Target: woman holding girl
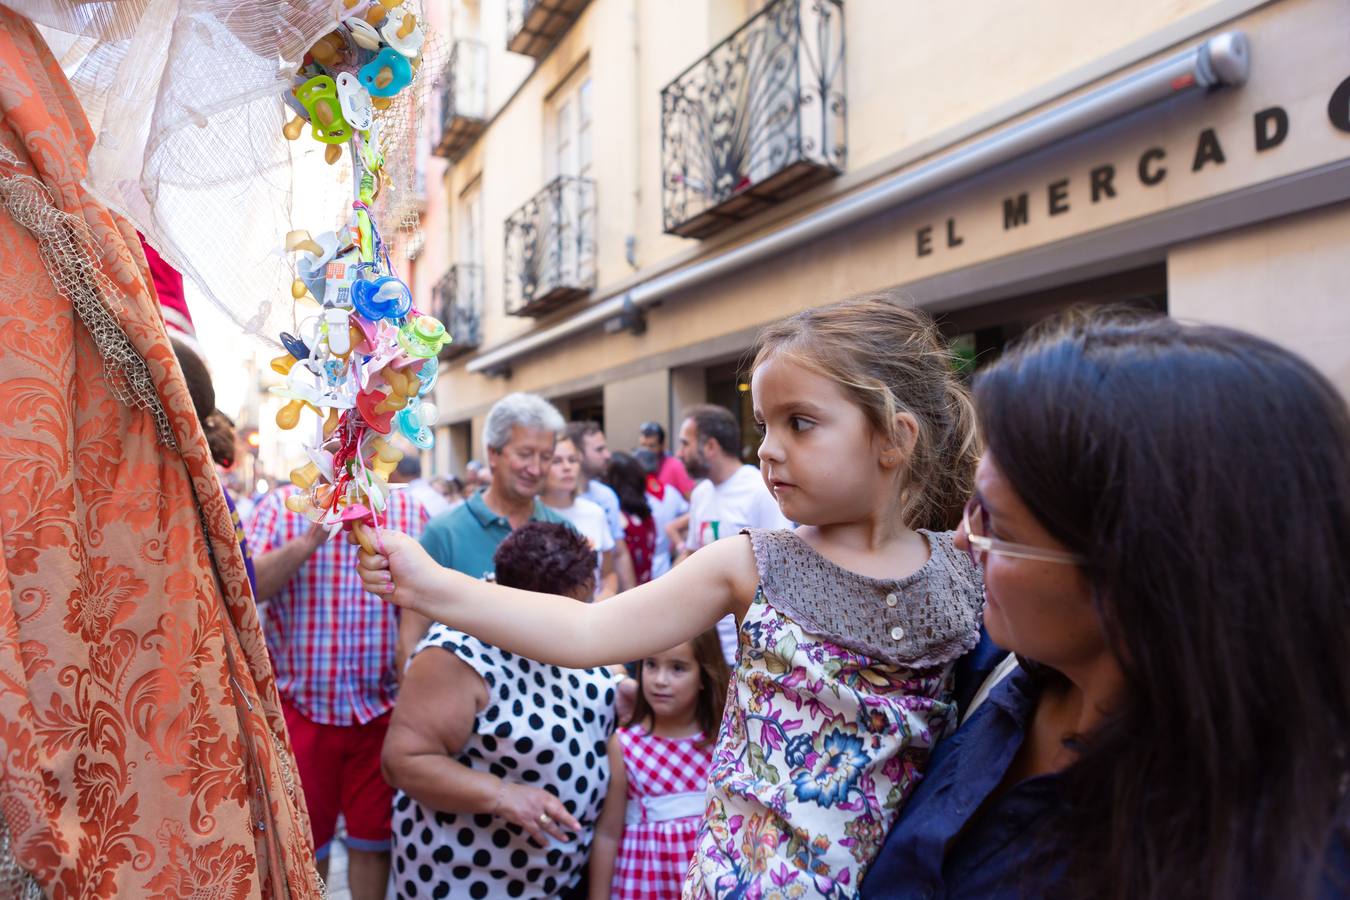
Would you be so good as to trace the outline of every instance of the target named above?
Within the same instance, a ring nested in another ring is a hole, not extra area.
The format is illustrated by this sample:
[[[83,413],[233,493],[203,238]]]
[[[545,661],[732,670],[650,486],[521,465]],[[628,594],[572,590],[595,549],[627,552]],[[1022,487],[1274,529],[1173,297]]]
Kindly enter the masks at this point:
[[[977,641],[982,600],[977,568],[953,544],[950,532],[969,493],[977,451],[970,399],[954,377],[950,353],[925,315],[885,298],[864,298],[802,313],[765,330],[751,380],[755,417],[765,436],[759,452],[763,475],[786,517],[803,525],[795,531],[755,532],[711,543],[665,576],[603,604],[569,606],[540,595],[478,582],[436,566],[413,540],[385,533],[383,554],[363,554],[361,567],[368,589],[519,654],[561,665],[582,666],[644,658],[691,639],[730,613],[740,622],[738,658],[714,753],[707,804],[683,894],[688,898],[743,896],[853,897],[889,826],[919,777],[931,748],[954,724],[951,664]]]
[[[716,630],[710,630],[689,642],[642,660],[638,670],[638,690],[633,713],[626,725],[609,740],[611,778],[607,799],[597,825],[590,863],[590,900],[678,900],[702,821],[713,744],[724,710],[729,674]]]
[[[954,736],[942,743],[863,887],[867,898],[1278,898],[1350,897],[1350,664],[1350,415],[1334,387],[1296,356],[1256,337],[1223,328],[1101,313],[1065,319],[1042,329],[977,376],[975,394],[987,446],[957,544],[984,567],[989,636],[1016,655]]]

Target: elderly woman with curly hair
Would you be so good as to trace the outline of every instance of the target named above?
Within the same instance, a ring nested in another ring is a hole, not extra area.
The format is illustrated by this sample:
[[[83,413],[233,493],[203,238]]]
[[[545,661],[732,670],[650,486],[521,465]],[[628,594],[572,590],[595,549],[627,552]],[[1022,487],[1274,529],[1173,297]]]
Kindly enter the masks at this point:
[[[405,674],[384,747],[382,763],[386,779],[398,789],[393,816],[395,885],[397,897],[586,897],[586,861],[610,777],[606,744],[615,727],[616,677],[604,669],[569,670],[528,660],[436,623],[417,647]],[[494,562],[497,582],[526,590],[554,592],[588,602],[594,587],[595,555],[588,541],[568,525],[533,521],[514,531],[498,548]]]

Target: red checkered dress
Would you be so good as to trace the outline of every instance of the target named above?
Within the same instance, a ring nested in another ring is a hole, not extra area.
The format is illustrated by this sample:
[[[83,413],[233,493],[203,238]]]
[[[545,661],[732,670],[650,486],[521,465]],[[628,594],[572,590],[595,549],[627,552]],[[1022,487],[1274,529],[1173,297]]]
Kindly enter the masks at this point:
[[[628,817],[616,863],[612,891],[613,900],[678,900],[696,844],[712,755],[712,745],[700,746],[701,735],[677,739],[649,735],[639,725],[618,730],[628,784]],[[676,818],[661,818],[671,807],[671,801],[690,802],[697,813]],[[693,795],[697,797],[676,797],[671,795]]]

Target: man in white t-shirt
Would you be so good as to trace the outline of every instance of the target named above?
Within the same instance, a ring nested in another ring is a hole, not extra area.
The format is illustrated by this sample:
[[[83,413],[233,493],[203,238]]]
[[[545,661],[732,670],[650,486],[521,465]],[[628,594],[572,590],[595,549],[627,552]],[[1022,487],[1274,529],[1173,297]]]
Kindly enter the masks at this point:
[[[691,493],[688,530],[683,557],[703,546],[725,537],[737,535],[744,529],[780,529],[794,527],[783,514],[756,467],[742,463],[739,454],[739,427],[729,410],[715,405],[698,405],[688,410],[680,428],[677,453],[692,478],[702,478]],[[719,636],[729,662],[734,662],[737,642],[734,617],[728,616],[718,623]]]

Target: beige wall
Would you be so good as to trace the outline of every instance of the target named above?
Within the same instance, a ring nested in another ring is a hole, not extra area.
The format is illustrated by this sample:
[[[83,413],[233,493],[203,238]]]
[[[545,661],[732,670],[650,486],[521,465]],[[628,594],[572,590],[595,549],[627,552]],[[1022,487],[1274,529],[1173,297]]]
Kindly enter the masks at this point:
[[[1350,252],[1350,204],[1342,204],[1248,228],[1177,247],[1168,256],[1169,311],[1176,317],[1227,325],[1259,334],[1300,353],[1331,379],[1343,393],[1350,397]]]
[[[1350,26],[1350,7],[1339,0],[1291,0],[1268,4],[1243,0],[1142,0],[1131,4],[1034,0],[1016,6],[984,0],[957,14],[949,7],[901,7],[890,0],[850,0],[845,4],[850,171],[783,207],[803,211],[860,186],[861,179],[900,172],[917,163],[912,149],[1097,60],[1137,69],[1151,58],[1127,56],[1132,44],[1163,33],[1189,47],[1206,33],[1185,31],[1189,23],[1208,15],[1214,31],[1240,26],[1253,35],[1253,73],[1246,87],[1191,98],[1073,141],[1063,152],[1042,153],[793,252],[769,264],[742,271],[650,309],[644,335],[584,333],[514,362],[509,379],[465,374],[463,357],[442,375],[437,402],[450,422],[481,414],[492,401],[512,390],[548,391],[589,378],[620,379],[606,393],[607,416],[626,420],[632,393],[617,385],[668,382],[661,395],[643,398],[642,408],[669,407],[671,392],[692,394],[698,359],[672,359],[735,334],[749,341],[755,327],[802,308],[865,290],[918,283],[1071,241],[1298,173],[1350,155],[1350,137],[1327,126],[1326,105],[1332,87],[1345,76],[1340,38]],[[594,169],[597,180],[599,297],[659,271],[782,226],[783,211],[771,211],[720,237],[701,243],[661,234],[660,89],[727,32],[728,10],[758,3],[643,3],[636,0],[593,0],[560,43],[530,76],[468,156],[446,174],[448,196],[480,177],[483,191],[486,307],[484,347],[491,348],[538,327],[535,321],[503,315],[502,221],[544,184],[544,120],[547,97],[581,65],[594,82]],[[1284,146],[1257,154],[1252,141],[1252,113],[1274,103],[1286,107],[1294,125]],[[1140,152],[1153,145],[1166,148],[1170,176],[1159,186],[1145,187],[1134,174]],[[1213,127],[1227,155],[1225,163],[1190,172],[1198,133]],[[1118,196],[1101,204],[1089,200],[1089,172],[1103,163],[1118,168]],[[1004,229],[1001,200],[1027,191],[1032,220],[1022,228]],[[1072,214],[1047,216],[1047,185],[1066,177]],[[916,238],[923,227],[933,227],[934,253],[916,256]],[[948,217],[957,219],[962,246],[947,248],[943,229]],[[624,242],[636,237],[638,272],[624,258]],[[544,326],[585,310],[581,300],[544,322]],[[1221,22],[1227,11],[1242,17],[1235,23]]]
[[[669,379],[667,370],[658,370],[629,378],[607,382],[603,389],[606,439],[611,449],[627,451],[637,445],[639,425],[647,421],[656,421],[664,425],[669,416]]]

